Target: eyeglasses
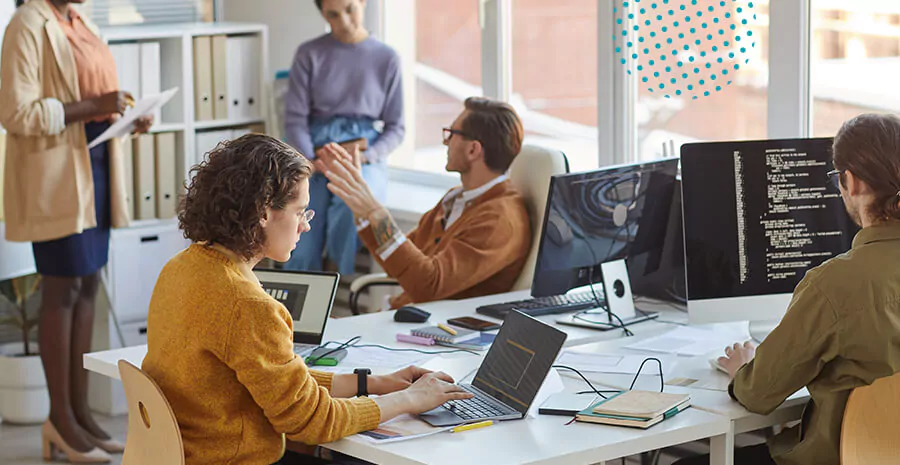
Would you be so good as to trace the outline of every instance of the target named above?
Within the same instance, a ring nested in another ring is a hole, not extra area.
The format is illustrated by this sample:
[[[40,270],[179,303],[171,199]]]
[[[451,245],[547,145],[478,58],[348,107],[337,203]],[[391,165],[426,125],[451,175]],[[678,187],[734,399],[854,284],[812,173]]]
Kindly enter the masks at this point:
[[[307,209],[301,213],[301,218],[304,222],[308,224],[312,221],[315,216],[315,211],[311,209]]]
[[[449,143],[453,135],[458,135],[467,139],[474,140],[478,140],[462,131],[450,128],[443,128],[442,132],[443,138],[443,142],[445,145]]]
[[[840,190],[840,181],[841,175],[847,170],[841,170],[835,169],[830,171],[826,174],[831,181],[838,190]]]

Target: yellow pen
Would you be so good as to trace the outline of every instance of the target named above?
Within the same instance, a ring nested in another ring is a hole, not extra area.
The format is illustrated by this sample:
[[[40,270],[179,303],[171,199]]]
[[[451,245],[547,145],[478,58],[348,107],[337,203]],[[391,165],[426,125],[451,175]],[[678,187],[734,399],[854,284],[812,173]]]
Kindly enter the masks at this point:
[[[441,323],[436,324],[439,328],[452,335],[457,335],[457,331],[450,327]]]
[[[486,427],[493,425],[493,420],[487,420],[485,421],[463,425],[452,428],[450,432],[456,433],[470,430],[479,428]]]

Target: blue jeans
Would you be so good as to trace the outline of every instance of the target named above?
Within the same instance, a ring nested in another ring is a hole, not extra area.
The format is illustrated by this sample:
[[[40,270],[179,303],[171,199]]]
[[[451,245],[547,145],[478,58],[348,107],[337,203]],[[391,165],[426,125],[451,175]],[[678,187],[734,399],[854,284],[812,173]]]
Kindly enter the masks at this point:
[[[324,251],[328,258],[337,264],[340,273],[346,275],[353,274],[355,267],[355,257],[360,248],[361,243],[358,238],[353,214],[343,201],[327,189],[327,180],[322,174],[314,174],[310,180],[310,207],[317,213],[310,225],[311,230],[302,235],[290,259],[284,265],[285,269],[294,270],[321,271],[323,267],[322,259]],[[380,133],[373,128],[373,121],[367,118],[335,117],[326,121],[311,121],[310,132],[314,146],[319,147],[329,142],[343,142],[362,137],[366,138],[371,145]],[[362,174],[374,196],[382,203],[386,197],[387,187],[387,166],[381,162],[362,166]]]

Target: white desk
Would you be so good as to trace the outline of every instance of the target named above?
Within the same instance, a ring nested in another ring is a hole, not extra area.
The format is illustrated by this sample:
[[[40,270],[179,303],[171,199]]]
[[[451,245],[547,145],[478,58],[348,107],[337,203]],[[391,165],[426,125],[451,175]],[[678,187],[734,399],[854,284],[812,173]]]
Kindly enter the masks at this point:
[[[734,434],[798,419],[805,399],[803,395],[793,398],[772,415],[764,416],[752,414],[728,398],[727,393],[690,389],[695,407],[646,431],[597,425],[575,424],[564,427],[562,417],[547,416],[503,423],[497,426],[456,435],[446,434],[404,442],[377,446],[353,439],[344,439],[327,447],[374,462],[405,463],[459,463],[474,459],[486,463],[594,463],[710,437],[714,463],[729,465],[733,463]],[[362,336],[362,342],[423,349],[416,345],[396,343],[395,334],[423,325],[419,323],[398,323],[393,321],[393,312],[382,312],[328,321],[325,341],[344,341],[355,336]],[[419,305],[432,314],[428,322],[432,324],[454,317],[476,315],[475,308],[484,304],[528,298],[527,290],[511,293],[458,301],[443,301]],[[146,352],[146,345],[89,354],[84,357],[84,368],[118,379],[117,361],[124,358],[139,367]],[[622,330],[603,331],[556,325],[568,335],[566,347],[593,345],[599,352],[617,347],[633,340],[622,338]],[[661,333],[672,328],[671,324],[649,320],[631,327],[639,338]],[[663,311],[661,318],[668,321],[684,321],[684,315],[674,311]],[[558,315],[551,315],[538,318],[552,325]],[[609,386],[620,387],[618,382],[609,382]]]

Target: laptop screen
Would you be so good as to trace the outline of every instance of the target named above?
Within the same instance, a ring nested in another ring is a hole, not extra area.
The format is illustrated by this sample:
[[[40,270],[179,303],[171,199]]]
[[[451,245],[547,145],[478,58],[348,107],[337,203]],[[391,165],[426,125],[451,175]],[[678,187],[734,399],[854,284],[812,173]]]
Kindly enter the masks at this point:
[[[339,281],[339,273],[311,272],[303,272],[283,270],[254,270],[264,289],[269,295],[284,305],[292,316],[295,343],[310,344],[321,344],[326,323],[329,317],[337,290]]]
[[[567,335],[558,329],[516,311],[512,311],[506,317],[504,323],[476,375],[472,385],[524,414],[528,410],[565,341]]]

